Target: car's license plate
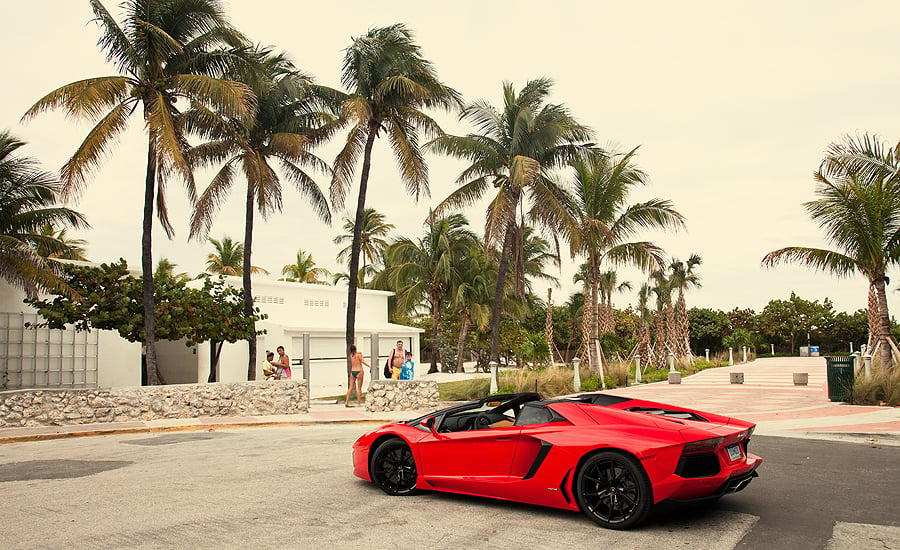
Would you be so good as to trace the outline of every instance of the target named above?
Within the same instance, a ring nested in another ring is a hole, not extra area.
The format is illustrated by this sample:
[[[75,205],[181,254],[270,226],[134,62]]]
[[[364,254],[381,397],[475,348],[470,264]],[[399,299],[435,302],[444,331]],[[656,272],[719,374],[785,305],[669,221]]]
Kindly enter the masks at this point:
[[[739,444],[735,444],[727,447],[727,450],[730,460],[733,461],[740,459],[742,455],[740,449]]]

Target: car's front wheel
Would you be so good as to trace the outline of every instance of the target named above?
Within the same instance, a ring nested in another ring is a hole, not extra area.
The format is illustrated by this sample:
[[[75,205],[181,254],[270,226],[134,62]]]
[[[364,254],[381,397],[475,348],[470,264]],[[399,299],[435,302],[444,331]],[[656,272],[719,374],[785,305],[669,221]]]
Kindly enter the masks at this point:
[[[408,444],[400,438],[392,438],[381,443],[372,454],[371,463],[371,478],[385,493],[392,495],[408,495],[414,493],[416,488],[417,472],[414,456]]]
[[[590,456],[580,469],[575,485],[575,495],[581,510],[590,518],[603,527],[613,529],[628,529],[636,526],[646,518],[652,506],[652,488],[645,472],[640,464],[630,456],[616,452],[604,451]]]

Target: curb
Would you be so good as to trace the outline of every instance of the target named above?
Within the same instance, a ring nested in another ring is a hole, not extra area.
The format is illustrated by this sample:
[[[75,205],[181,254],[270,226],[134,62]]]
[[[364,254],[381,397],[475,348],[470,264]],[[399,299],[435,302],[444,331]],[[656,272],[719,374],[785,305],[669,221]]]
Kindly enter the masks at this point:
[[[248,422],[227,422],[204,424],[191,424],[171,426],[151,426],[93,429],[34,434],[8,435],[0,436],[0,445],[14,443],[101,436],[123,434],[165,433],[200,431],[217,431],[230,429],[249,428],[283,427],[334,424],[385,424],[391,422],[390,420],[377,419],[340,419],[325,421],[316,420],[300,421],[270,421]]]

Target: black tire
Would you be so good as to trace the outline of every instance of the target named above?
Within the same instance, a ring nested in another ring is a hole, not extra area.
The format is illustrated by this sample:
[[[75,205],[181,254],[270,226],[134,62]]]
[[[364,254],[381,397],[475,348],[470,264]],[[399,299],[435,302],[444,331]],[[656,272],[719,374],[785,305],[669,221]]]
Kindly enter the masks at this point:
[[[630,456],[610,451],[604,451],[590,456],[580,469],[575,482],[574,493],[580,509],[591,519],[602,527],[620,530],[630,529],[641,523],[648,515],[652,506],[652,490],[649,479],[639,462]]]
[[[378,446],[372,454],[370,462],[370,475],[374,483],[389,495],[398,496],[410,495],[416,493],[417,470],[413,453],[406,442],[398,438],[393,438],[385,441]]]

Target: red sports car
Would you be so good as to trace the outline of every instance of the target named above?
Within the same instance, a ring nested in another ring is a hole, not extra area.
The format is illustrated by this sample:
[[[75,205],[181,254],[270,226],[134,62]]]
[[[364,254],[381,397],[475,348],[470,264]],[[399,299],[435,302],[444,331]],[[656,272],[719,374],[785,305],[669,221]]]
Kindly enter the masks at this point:
[[[353,445],[354,475],[373,482],[390,495],[407,495],[421,489],[453,492],[582,511],[601,526],[614,529],[633,528],[646,518],[653,504],[666,500],[684,501],[710,499],[742,490],[756,474],[762,459],[747,452],[754,424],[736,419],[664,404],[599,393],[587,393],[571,397],[542,400],[535,392],[491,396],[446,408],[402,423],[392,423],[364,434]]]

